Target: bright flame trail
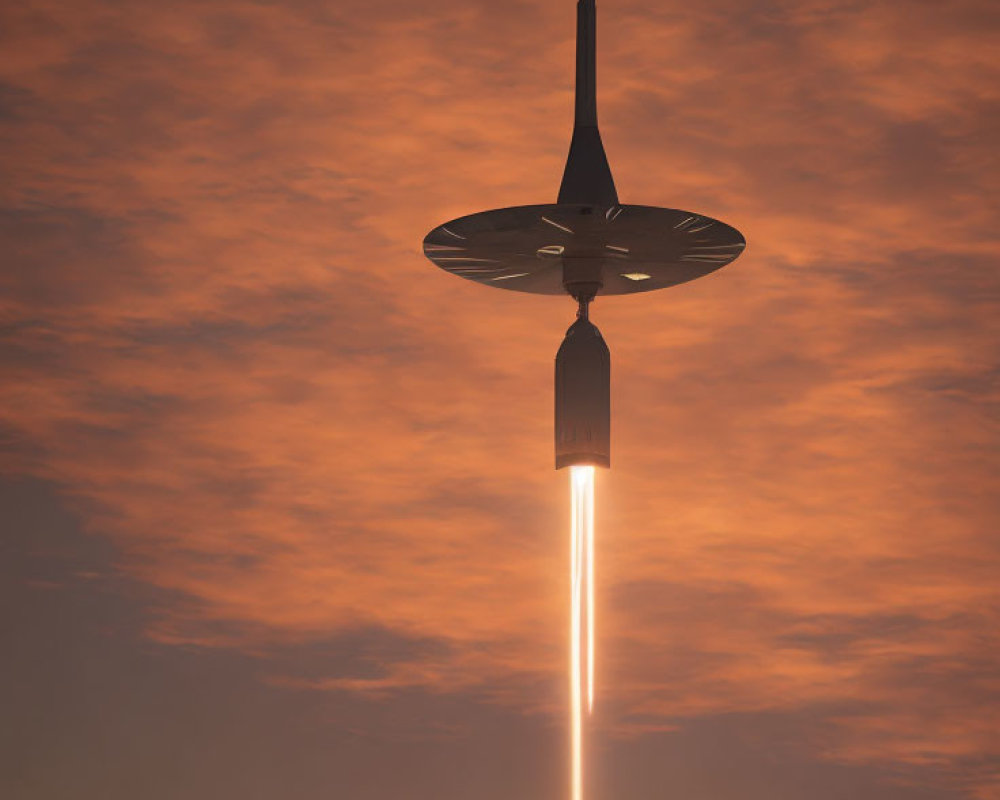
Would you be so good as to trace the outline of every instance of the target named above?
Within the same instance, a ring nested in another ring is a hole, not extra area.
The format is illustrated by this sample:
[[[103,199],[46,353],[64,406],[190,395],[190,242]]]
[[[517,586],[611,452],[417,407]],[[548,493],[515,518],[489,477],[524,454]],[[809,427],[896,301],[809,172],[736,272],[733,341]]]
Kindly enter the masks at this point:
[[[594,683],[594,480],[595,468],[591,466],[572,466],[570,473],[572,501],[571,514],[571,545],[570,550],[571,574],[570,684],[571,724],[571,774],[572,800],[582,800],[583,788],[583,731],[584,681],[586,685],[586,700],[588,712],[593,711]],[[584,636],[583,622],[586,618],[586,631]],[[587,652],[584,658],[584,643]]]

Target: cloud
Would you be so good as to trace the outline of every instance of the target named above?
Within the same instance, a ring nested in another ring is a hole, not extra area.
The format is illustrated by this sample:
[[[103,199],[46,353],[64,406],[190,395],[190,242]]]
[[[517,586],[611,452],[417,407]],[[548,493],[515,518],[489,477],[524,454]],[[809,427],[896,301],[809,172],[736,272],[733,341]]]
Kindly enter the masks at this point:
[[[405,648],[374,674],[331,662],[323,674],[284,674],[278,656],[272,678],[344,691],[472,690],[527,710],[559,712],[550,681],[563,670],[565,482],[550,471],[551,359],[572,313],[569,302],[485,290],[438,273],[418,252],[422,234],[445,219],[476,210],[553,198],[568,141],[572,12],[552,5],[375,3],[141,7],[77,9],[59,3],[7,10],[3,103],[3,328],[3,427],[15,445],[1,463],[5,471],[56,480],[85,507],[90,526],[120,547],[123,570],[167,592],[147,633],[161,642],[259,651],[319,647],[363,629],[434,646]],[[837,731],[820,748],[830,759],[937,765],[946,771],[995,759],[997,385],[998,295],[992,194],[998,77],[982,43],[993,16],[986,4],[780,3],[758,8],[722,1],[682,9],[631,2],[601,9],[601,122],[623,200],[694,208],[726,219],[748,234],[749,252],[726,271],[666,294],[600,301],[594,309],[614,356],[615,469],[599,479],[602,687],[609,729],[630,736],[702,715],[813,709]],[[997,774],[984,767],[962,785],[987,798]]]

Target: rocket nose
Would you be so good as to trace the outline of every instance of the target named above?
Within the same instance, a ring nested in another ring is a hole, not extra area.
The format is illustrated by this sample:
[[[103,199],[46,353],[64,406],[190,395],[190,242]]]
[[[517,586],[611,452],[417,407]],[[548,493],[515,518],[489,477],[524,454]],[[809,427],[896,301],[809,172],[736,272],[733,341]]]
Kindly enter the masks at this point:
[[[603,343],[603,337],[597,326],[592,323],[589,318],[579,317],[567,330],[563,343],[560,348],[560,354],[564,348],[573,348],[580,345],[586,339],[598,340]],[[603,347],[607,350],[606,343]],[[557,353],[557,359],[560,357]]]

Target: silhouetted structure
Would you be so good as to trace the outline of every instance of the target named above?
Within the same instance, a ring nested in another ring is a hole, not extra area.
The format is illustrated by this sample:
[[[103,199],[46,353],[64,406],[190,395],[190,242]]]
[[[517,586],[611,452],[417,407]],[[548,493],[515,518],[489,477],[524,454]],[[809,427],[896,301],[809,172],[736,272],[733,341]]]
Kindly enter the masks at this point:
[[[435,264],[456,275],[494,287],[543,294],[569,293],[579,304],[578,321],[571,326],[556,358],[556,469],[580,463],[610,466],[610,357],[606,343],[588,317],[588,305],[597,294],[628,294],[670,287],[706,275],[733,261],[743,250],[746,242],[737,230],[717,220],[682,210],[620,204],[598,127],[596,103],[596,13],[594,0],[578,0],[575,124],[557,204],[522,206],[486,211],[455,219],[432,230],[424,239],[424,252]]]

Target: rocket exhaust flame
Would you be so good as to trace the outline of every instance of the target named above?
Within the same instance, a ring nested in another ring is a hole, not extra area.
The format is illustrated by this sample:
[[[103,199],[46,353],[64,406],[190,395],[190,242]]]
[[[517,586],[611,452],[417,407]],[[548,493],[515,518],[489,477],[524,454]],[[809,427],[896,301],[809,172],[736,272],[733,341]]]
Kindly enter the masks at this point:
[[[590,467],[589,483],[586,488],[587,504],[585,523],[585,527],[587,546],[587,577],[586,581],[587,595],[587,628],[588,664],[587,668],[588,712],[593,713],[594,693],[594,662],[595,658],[594,647],[594,518],[593,504],[594,500],[593,477],[594,469]]]
[[[594,466],[571,466],[570,474],[571,490],[571,519],[570,560],[571,570],[570,639],[571,776],[572,800],[582,800],[583,774],[583,741],[584,691],[588,713],[592,713],[594,690]]]

